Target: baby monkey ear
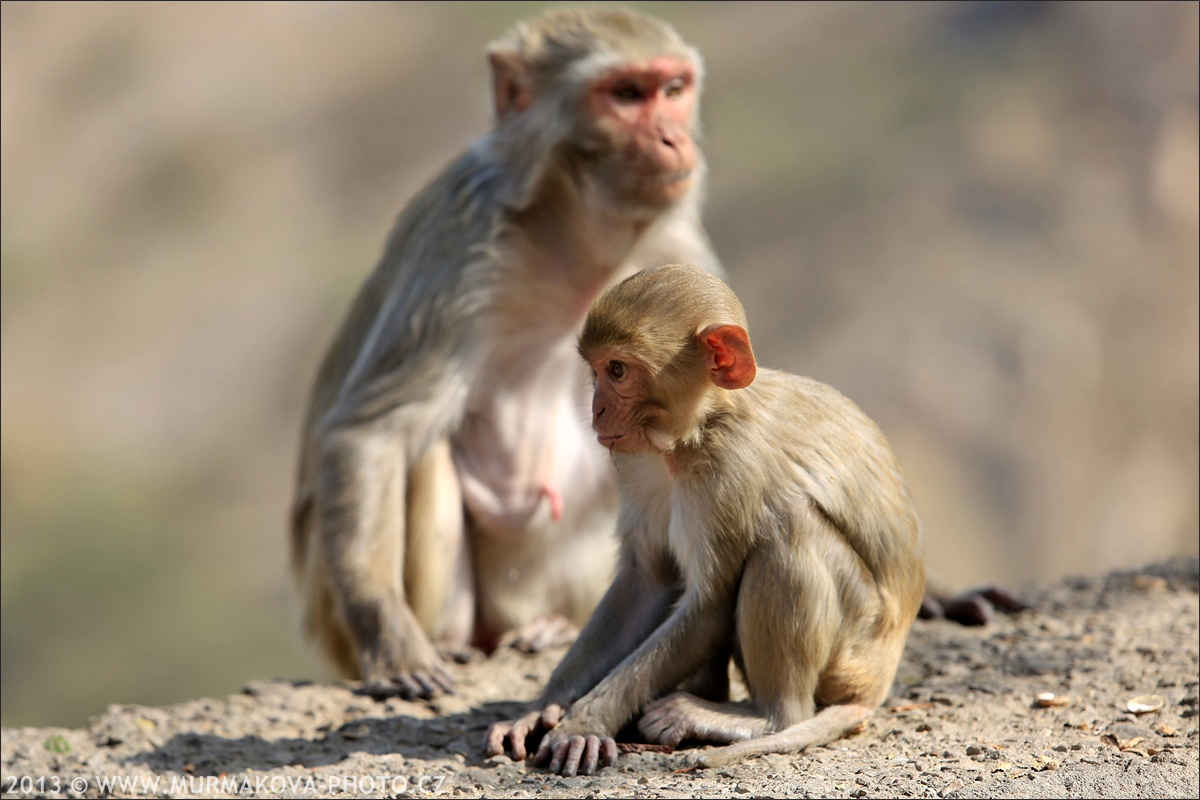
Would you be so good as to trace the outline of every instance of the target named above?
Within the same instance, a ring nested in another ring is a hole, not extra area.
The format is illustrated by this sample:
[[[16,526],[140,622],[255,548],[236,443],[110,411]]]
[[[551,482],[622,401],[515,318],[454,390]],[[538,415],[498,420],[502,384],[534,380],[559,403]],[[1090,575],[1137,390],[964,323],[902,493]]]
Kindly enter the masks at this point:
[[[750,385],[754,380],[756,373],[756,364],[747,331],[741,326],[730,324],[714,324],[703,329],[697,336],[701,348],[708,353],[707,364],[712,382],[717,386],[727,389],[740,389]]]

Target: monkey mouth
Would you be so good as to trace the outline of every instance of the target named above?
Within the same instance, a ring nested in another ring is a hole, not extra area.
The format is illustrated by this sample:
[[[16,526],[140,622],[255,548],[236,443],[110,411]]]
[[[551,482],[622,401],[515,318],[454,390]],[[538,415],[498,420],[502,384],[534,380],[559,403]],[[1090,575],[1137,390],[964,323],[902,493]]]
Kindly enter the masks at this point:
[[[654,187],[666,187],[689,181],[691,179],[693,171],[689,169],[661,174],[647,179],[647,184]]]
[[[693,174],[692,170],[667,172],[641,178],[633,188],[633,197],[639,202],[650,208],[659,209],[677,202],[681,198],[691,189]]]
[[[598,442],[603,446],[611,450],[618,440],[623,439],[623,434],[619,434],[607,435],[601,434],[597,436]]]

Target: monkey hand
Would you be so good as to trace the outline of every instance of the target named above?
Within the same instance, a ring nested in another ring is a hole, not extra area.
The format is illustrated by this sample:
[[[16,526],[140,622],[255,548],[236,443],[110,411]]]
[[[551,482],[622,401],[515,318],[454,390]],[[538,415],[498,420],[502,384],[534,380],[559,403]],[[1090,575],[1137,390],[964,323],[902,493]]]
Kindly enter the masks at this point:
[[[488,756],[503,754],[507,750],[514,761],[524,761],[527,755],[527,740],[541,736],[546,732],[556,727],[563,714],[563,707],[556,703],[550,703],[540,710],[536,709],[528,712],[516,720],[496,722],[490,726],[485,737],[484,754]]]
[[[570,721],[557,727],[543,739],[535,759],[537,766],[547,766],[551,772],[570,778],[577,774],[592,775],[601,767],[616,765],[618,751],[614,737],[593,734],[594,726],[582,721]]]

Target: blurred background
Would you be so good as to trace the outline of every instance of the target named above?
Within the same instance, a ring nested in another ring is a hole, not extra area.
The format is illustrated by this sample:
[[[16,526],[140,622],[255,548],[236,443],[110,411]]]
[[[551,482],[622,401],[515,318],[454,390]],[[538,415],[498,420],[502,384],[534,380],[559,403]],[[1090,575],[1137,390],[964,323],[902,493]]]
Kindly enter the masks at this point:
[[[318,361],[403,203],[491,122],[483,46],[543,3],[5,3],[0,10],[2,161],[2,724],[77,726],[112,702],[155,704],[235,691],[249,678],[330,676],[299,642],[284,537],[301,417]],[[1008,583],[1140,566],[1169,555],[1198,553],[1198,15],[1196,3],[791,4],[787,3],[631,3],[670,21],[707,57],[704,118],[710,175],[707,227],[747,308],[760,361],[835,384],[878,420],[894,444],[927,523],[930,566],[957,584]]]

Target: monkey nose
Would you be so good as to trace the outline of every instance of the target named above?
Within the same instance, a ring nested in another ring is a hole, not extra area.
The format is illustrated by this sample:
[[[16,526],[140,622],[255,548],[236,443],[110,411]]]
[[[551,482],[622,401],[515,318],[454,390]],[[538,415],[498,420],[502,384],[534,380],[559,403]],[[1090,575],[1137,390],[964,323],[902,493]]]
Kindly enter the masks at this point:
[[[664,165],[671,169],[689,172],[696,167],[694,153],[686,136],[677,135],[670,131],[661,131],[659,137],[661,150],[659,155],[664,161]]]

